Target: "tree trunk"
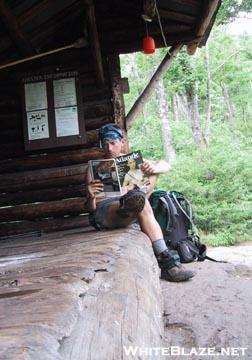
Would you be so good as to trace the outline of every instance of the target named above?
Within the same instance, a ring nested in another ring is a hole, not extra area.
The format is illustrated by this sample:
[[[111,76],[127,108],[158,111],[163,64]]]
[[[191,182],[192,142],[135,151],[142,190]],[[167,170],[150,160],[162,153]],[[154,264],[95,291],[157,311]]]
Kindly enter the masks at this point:
[[[210,69],[209,53],[208,49],[208,45],[206,43],[205,50],[205,60],[207,71],[207,115],[205,132],[204,137],[207,145],[208,143],[209,145],[210,137],[211,120],[212,100],[211,88],[212,86],[212,81]]]
[[[132,74],[136,82],[137,86],[137,90],[138,96],[141,94],[141,88],[139,87],[139,83],[140,77],[138,71],[138,69],[136,61],[136,53],[130,53],[132,54],[128,54],[129,63],[131,71]],[[144,120],[147,118],[146,110],[145,109],[145,104],[142,109],[142,112]]]
[[[192,132],[194,141],[197,146],[202,146],[204,143],[200,125],[200,120],[198,108],[198,97],[192,85],[191,86],[187,88],[187,98],[190,115],[190,117]]]
[[[177,95],[175,92],[172,99],[173,107],[173,109],[174,119],[176,123],[179,123],[178,105],[177,99]]]
[[[162,78],[158,83],[156,94],[156,97],[158,105],[160,115],[161,123],[161,128],[165,158],[169,164],[170,163],[175,159],[175,151],[172,144],[172,137],[170,125],[169,120],[168,108],[168,104],[165,92],[164,84]]]
[[[231,131],[233,131],[235,126],[234,127],[235,119],[235,114],[233,105],[230,100],[229,92],[228,88],[226,84],[222,84],[222,88],[223,92],[224,100],[227,107],[228,113],[228,123]]]
[[[183,45],[179,44],[175,46],[166,54],[166,55],[159,66],[146,87],[143,91],[142,93],[136,101],[129,112],[126,117],[126,120],[127,128],[130,128],[135,119],[139,114],[142,110],[144,105],[149,98],[152,94],[156,87],[159,81],[163,76],[167,70],[168,67],[171,62],[176,56],[179,52],[182,46]]]
[[[178,111],[179,117],[186,118],[186,119],[190,119],[190,116],[188,106],[187,100],[186,96],[182,96],[176,93],[175,95],[177,100],[178,107]]]

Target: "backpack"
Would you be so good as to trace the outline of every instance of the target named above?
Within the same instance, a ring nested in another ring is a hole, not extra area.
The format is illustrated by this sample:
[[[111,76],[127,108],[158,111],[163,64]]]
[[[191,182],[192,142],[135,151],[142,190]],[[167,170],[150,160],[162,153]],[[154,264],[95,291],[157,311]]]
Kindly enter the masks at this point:
[[[207,250],[206,245],[201,244],[197,229],[194,223],[194,218],[192,206],[190,201],[184,197],[182,193],[175,191],[168,192],[161,190],[156,190],[151,195],[149,199],[154,215],[162,230],[167,247],[176,250],[180,257],[180,261],[183,263],[188,263],[194,261],[203,261],[206,259],[216,261],[206,255]]]

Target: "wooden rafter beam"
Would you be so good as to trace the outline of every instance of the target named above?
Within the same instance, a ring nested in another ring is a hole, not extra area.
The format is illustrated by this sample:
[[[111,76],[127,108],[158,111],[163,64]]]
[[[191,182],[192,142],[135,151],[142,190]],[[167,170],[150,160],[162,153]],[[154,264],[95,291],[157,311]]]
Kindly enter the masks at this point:
[[[160,8],[159,13],[162,18],[166,18],[175,21],[173,20],[187,24],[193,24],[195,20],[195,17],[191,15],[185,14],[179,12],[166,10]]]
[[[130,27],[126,27],[126,26],[119,30],[115,29],[114,28],[113,35],[113,41],[117,41],[118,40],[123,41],[129,39],[134,39],[135,35],[142,37],[146,36],[146,29],[143,23],[143,26],[135,26],[134,28]],[[189,25],[183,24],[169,24],[167,25],[163,25],[162,28],[164,33],[169,35],[174,34],[180,34],[182,33],[187,34],[191,32],[193,28]],[[161,34],[160,33],[160,26],[157,24],[153,24],[151,22],[149,26],[148,24],[148,30],[149,32],[152,36]],[[111,31],[104,30],[103,33],[103,37],[109,38],[110,36]]]
[[[195,52],[202,39],[202,38],[207,30],[207,29],[211,22],[212,18],[214,15],[217,9],[219,4],[219,0],[208,0],[208,1],[203,4],[205,4],[203,12],[200,17],[199,21],[196,26],[195,29],[195,35],[198,39],[192,44],[187,46],[187,51],[189,55],[193,55]]]
[[[0,0],[0,16],[8,31],[11,38],[18,48],[22,54],[23,55],[27,56],[32,55],[36,53],[32,45],[24,33],[17,19],[14,15],[9,7],[6,3],[5,0]]]
[[[86,17],[88,25],[88,29],[90,44],[94,62],[96,77],[97,82],[100,86],[105,84],[105,81],[103,67],[101,49],[100,44],[97,27],[94,7],[93,0],[84,0],[84,2],[86,9]]]
[[[141,10],[142,12],[142,5],[140,0],[140,2],[124,0],[119,1],[115,0],[108,0],[109,5],[111,13],[116,12],[114,13],[119,14],[125,16],[135,14],[136,12],[136,10],[138,14]]]

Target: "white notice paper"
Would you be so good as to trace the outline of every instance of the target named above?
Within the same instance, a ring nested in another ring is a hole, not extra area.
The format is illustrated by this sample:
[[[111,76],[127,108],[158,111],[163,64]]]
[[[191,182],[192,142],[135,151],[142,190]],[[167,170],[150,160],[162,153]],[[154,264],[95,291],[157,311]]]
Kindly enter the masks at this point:
[[[25,97],[26,111],[31,111],[40,109],[44,109],[48,108],[47,103],[46,82],[37,82],[33,83],[28,83],[24,85],[25,89]]]
[[[79,133],[78,117],[77,110],[77,106],[72,107],[55,109],[56,129],[57,138],[58,137],[69,136],[74,135],[78,135]]]
[[[48,115],[47,110],[36,110],[38,111],[27,112],[27,116],[28,134],[28,139],[31,140],[49,138],[48,117]]]
[[[77,104],[76,99],[76,95],[75,78],[68,78],[66,79],[54,80],[53,82],[54,96],[54,106],[56,107],[73,106]]]

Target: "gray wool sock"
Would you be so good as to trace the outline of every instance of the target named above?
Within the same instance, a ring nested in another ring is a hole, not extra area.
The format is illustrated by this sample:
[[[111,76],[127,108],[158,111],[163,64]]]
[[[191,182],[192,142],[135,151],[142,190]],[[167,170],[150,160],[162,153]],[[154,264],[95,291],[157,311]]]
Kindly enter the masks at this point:
[[[164,239],[160,239],[153,241],[152,244],[155,255],[157,256],[165,250],[167,249],[166,243],[165,243]]]

